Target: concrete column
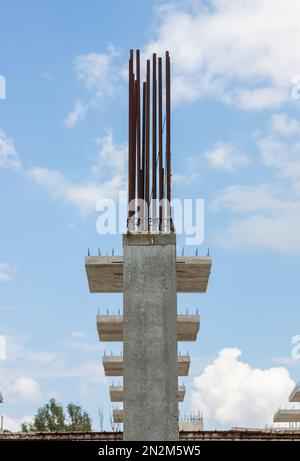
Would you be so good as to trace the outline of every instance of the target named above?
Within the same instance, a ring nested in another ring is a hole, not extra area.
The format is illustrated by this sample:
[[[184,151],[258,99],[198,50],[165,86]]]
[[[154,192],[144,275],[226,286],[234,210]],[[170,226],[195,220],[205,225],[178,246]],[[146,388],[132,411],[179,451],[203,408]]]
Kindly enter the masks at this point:
[[[177,395],[178,381],[176,369],[177,357],[177,333],[176,250],[176,234],[140,234],[134,235],[128,234],[123,236],[123,247],[124,329],[124,440],[131,441],[178,441],[178,410]]]

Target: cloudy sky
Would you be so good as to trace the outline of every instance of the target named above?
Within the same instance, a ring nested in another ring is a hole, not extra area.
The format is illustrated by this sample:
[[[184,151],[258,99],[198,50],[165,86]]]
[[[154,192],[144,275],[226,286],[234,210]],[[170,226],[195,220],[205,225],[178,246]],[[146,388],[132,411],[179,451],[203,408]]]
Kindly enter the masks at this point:
[[[99,236],[96,231],[97,212],[95,206],[98,198],[115,198],[126,183],[127,103],[126,71],[129,48],[140,48],[145,56],[170,49],[172,68],[172,114],[173,196],[183,198],[203,198],[205,202],[205,238],[198,253],[206,255],[209,248],[213,266],[208,292],[204,295],[179,295],[178,312],[198,310],[201,316],[201,331],[196,344],[180,344],[181,352],[189,351],[192,359],[189,379],[185,379],[187,395],[181,412],[202,411],[206,428],[227,428],[238,425],[259,426],[270,424],[275,410],[286,402],[290,391],[300,377],[300,361],[294,349],[300,330],[299,306],[300,210],[300,61],[299,57],[300,5],[299,0],[191,0],[173,2],[140,0],[38,1],[9,0],[1,3],[0,74],[6,78],[6,99],[0,101],[0,334],[6,338],[7,358],[0,361],[0,385],[5,397],[4,411],[7,428],[17,429],[20,421],[33,415],[38,406],[53,396],[63,403],[74,401],[83,405],[92,415],[95,429],[99,429],[98,408],[104,408],[107,429],[109,425],[108,379],[104,377],[101,362],[104,349],[118,353],[123,345],[102,345],[97,338],[95,319],[98,309],[116,311],[122,307],[122,295],[93,295],[89,293],[84,268],[84,258],[89,247],[94,255],[100,246],[102,253],[121,253],[121,236]],[[185,247],[185,254],[195,254],[196,246]],[[183,238],[178,237],[178,253],[182,252]]]

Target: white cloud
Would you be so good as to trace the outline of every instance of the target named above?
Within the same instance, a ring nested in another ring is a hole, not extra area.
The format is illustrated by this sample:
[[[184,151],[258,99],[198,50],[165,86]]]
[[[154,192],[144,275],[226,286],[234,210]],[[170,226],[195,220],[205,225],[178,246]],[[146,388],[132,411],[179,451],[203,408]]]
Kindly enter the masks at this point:
[[[220,425],[229,427],[233,426],[262,427],[271,423],[274,414],[278,407],[285,404],[291,391],[294,387],[294,383],[286,369],[281,367],[263,369],[253,368],[248,364],[240,360],[241,351],[236,348],[224,348],[219,353],[218,357],[208,366],[204,370],[202,374],[193,380],[194,390],[192,394],[192,409],[203,411],[204,421],[212,428]]]
[[[271,217],[259,215],[253,215],[243,219],[235,220],[225,229],[223,233],[218,235],[217,242],[220,246],[231,249],[246,248],[244,247],[255,248],[263,248],[291,255],[300,255],[300,238],[299,234],[300,224],[300,215],[295,216],[289,215],[284,215],[280,217]],[[298,203],[298,214],[300,211],[300,203]]]
[[[268,124],[268,131],[265,136],[256,140],[260,161],[263,166],[276,173],[272,183],[253,184],[248,186],[242,185],[235,185],[227,187],[216,194],[210,205],[210,209],[214,211],[228,211],[232,216],[227,226],[223,226],[221,231],[217,233],[216,240],[219,245],[229,248],[235,248],[256,247],[265,248],[289,254],[300,255],[300,235],[299,231],[300,225],[300,124],[296,119],[289,117],[285,114],[279,113],[272,116]]]
[[[27,172],[27,175],[39,185],[49,192],[52,197],[58,200],[62,200],[77,207],[84,217],[96,209],[96,203],[101,199],[115,199],[119,191],[125,188],[125,161],[127,153],[127,148],[125,144],[116,144],[113,139],[111,130],[103,138],[96,141],[100,146],[95,161],[88,174],[86,180],[78,184],[74,183],[59,171],[37,167]]]
[[[52,363],[58,358],[56,354],[52,352],[40,350],[39,351],[33,350],[28,347],[21,341],[17,338],[9,336],[6,336],[7,342],[7,356],[8,360],[21,360],[27,362],[35,363],[39,366],[48,366]]]
[[[21,170],[21,163],[18,155],[15,148],[13,140],[7,137],[3,130],[0,129],[0,169],[5,168],[15,170]]]
[[[98,359],[89,358],[84,360],[78,358],[78,353],[74,361],[74,354],[68,352],[62,344],[63,350],[59,353],[30,349],[24,342],[24,338],[10,336],[6,334],[7,344],[7,360],[0,362],[1,390],[4,394],[6,403],[14,405],[39,403],[57,395],[57,391],[50,386],[50,382],[57,379],[66,381],[68,386],[70,382],[73,387],[76,380],[78,386],[81,384],[89,388],[91,392],[98,390],[100,384],[106,383],[107,379],[104,374],[103,368]],[[85,350],[94,352],[96,347],[90,348],[88,342]],[[40,383],[43,383],[42,390]],[[98,342],[98,351],[100,346]]]
[[[217,243],[221,246],[229,249],[251,247],[256,247],[265,248],[288,254],[300,255],[300,236],[299,232],[300,224],[300,198],[294,198],[287,194],[285,190],[266,184],[260,184],[251,186],[240,186],[242,185],[231,186],[220,191],[210,205],[210,208],[215,211],[219,211],[224,210],[242,216],[232,218],[229,225],[223,227],[221,232],[217,234],[216,239]]]
[[[82,81],[88,90],[96,90],[97,97],[112,96],[115,94],[117,85],[120,80],[121,76],[120,68],[117,67],[115,61],[118,55],[118,53],[113,46],[109,46],[107,53],[99,53],[93,52],[77,56],[75,61],[75,65],[78,79]]]
[[[170,50],[173,64],[173,94],[175,100],[194,100],[204,95],[210,95],[218,99],[245,109],[261,109],[275,107],[291,99],[291,78],[298,73],[298,41],[300,30],[299,18],[300,4],[298,0],[291,0],[287,3],[280,0],[211,0],[209,4],[202,2],[180,2],[167,3],[157,11],[157,22],[155,26],[155,38],[146,45],[146,52]]]
[[[34,379],[30,377],[26,377],[22,376],[15,380],[12,384],[10,393],[14,394],[14,397],[23,401],[33,403],[41,401],[43,395],[38,382]]]
[[[123,83],[124,79],[121,66],[116,61],[119,55],[118,51],[110,44],[106,53],[100,53],[92,52],[80,55],[75,58],[75,69],[78,80],[82,81],[85,87],[88,91],[93,92],[89,102],[85,102],[81,99],[76,100],[73,108],[68,114],[65,119],[65,125],[70,128],[84,120],[88,110],[94,107],[98,107],[101,101],[101,105],[104,98],[113,97],[118,93],[119,89]]]
[[[226,210],[236,213],[244,214],[252,212],[263,211],[273,212],[276,211],[284,211],[285,205],[280,197],[280,190],[276,189],[273,185],[265,184],[257,184],[259,185],[250,186],[236,185],[228,187],[219,192],[210,204],[210,208],[215,211]]]
[[[83,103],[82,100],[78,100],[74,102],[74,107],[72,111],[68,113],[67,117],[65,119],[65,125],[70,128],[74,126],[85,118],[85,113],[86,115],[87,108],[86,104]]]
[[[270,130],[276,134],[283,135],[283,136],[296,135],[300,135],[300,123],[297,119],[290,117],[289,117],[284,113],[276,113],[271,117],[270,126]]]
[[[25,416],[21,418],[15,419],[13,419],[9,417],[5,414],[3,414],[3,425],[4,429],[9,431],[12,432],[19,432],[21,429],[21,424],[25,422],[30,423],[31,421],[32,423],[34,418],[31,416]]]
[[[0,261],[0,283],[3,282],[9,282],[13,280],[15,275],[16,269],[12,267],[8,264]]]
[[[292,142],[287,142],[271,135],[269,135],[258,142],[259,149],[262,162],[265,166],[274,168],[278,173],[280,175],[294,181],[300,179],[300,138]]]
[[[80,330],[75,330],[77,331],[72,331],[71,334],[72,337],[77,338],[84,338],[86,337],[86,333]]]
[[[221,143],[217,143],[212,150],[207,150],[204,154],[212,168],[232,172],[236,171],[240,167],[247,166],[249,163],[249,159],[247,155],[238,153],[233,145]]]
[[[232,104],[242,109],[247,110],[257,110],[270,109],[278,107],[287,100],[287,91],[282,89],[274,88],[258,88],[256,89],[240,89],[234,90],[230,93],[225,93],[223,97],[221,95],[220,99],[227,103]]]

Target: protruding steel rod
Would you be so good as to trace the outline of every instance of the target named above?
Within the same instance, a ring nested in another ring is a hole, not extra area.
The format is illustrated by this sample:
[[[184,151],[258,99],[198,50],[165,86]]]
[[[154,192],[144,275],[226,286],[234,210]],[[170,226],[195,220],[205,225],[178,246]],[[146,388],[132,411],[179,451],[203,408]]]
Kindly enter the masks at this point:
[[[170,58],[168,50],[165,55],[165,120],[163,105],[163,60],[154,53],[152,57],[152,73],[150,60],[147,60],[146,73],[146,80],[142,85],[142,102],[141,100],[140,61],[140,51],[136,49],[136,60],[135,64],[133,50],[130,50],[129,69],[129,110],[128,115],[129,119],[128,146],[128,200],[129,204],[128,221],[128,230],[156,231],[158,229],[163,232],[173,230],[170,205],[171,199],[171,107]],[[141,101],[142,103],[142,116],[141,113]],[[152,192],[150,196],[150,187]]]
[[[171,193],[171,148],[170,125],[171,121],[170,106],[170,60],[169,53],[167,50],[166,55],[166,170],[167,168],[166,175],[166,188],[167,210],[167,226],[169,231],[171,223],[170,221],[171,215],[170,211]]]
[[[142,112],[142,155],[141,176],[141,199],[143,200],[143,204],[144,206],[145,194],[145,172],[146,158],[145,154],[146,138],[146,133],[145,135],[146,127],[146,82],[143,82],[143,91]],[[145,212],[144,207],[143,205],[141,216],[141,222],[144,229],[144,224]]]
[[[136,157],[136,151],[137,137],[136,128],[137,116],[136,118],[137,112],[137,80],[134,79],[134,74],[133,76],[133,111],[132,118],[133,122],[132,127],[133,146],[132,151],[132,178],[133,184],[132,182],[133,198],[132,198],[135,202],[136,196],[136,168],[137,164]],[[135,210],[135,205],[134,208]]]
[[[152,63],[152,227],[155,231],[156,227],[156,214],[157,216],[156,210],[157,202],[156,204],[157,194],[157,189],[156,174],[157,164],[156,166],[157,158],[157,128],[156,130],[157,124],[157,90],[156,85],[157,87],[156,70],[156,55],[154,52]]]
[[[158,131],[159,153],[159,230],[162,231],[163,219],[163,195],[164,189],[163,166],[163,128],[162,105],[162,59],[160,56],[158,59]]]
[[[150,230],[149,229],[149,206],[150,202],[149,197],[149,193],[150,187],[149,189],[150,163],[150,60],[147,60],[147,64],[146,87],[146,167],[145,190],[145,223],[146,231]]]
[[[137,157],[137,198],[140,199],[141,197],[141,176],[140,172],[141,166],[141,150],[140,127],[140,50],[136,50],[136,107],[136,139],[137,137],[136,145],[137,149],[136,153]]]
[[[129,136],[128,145],[128,201],[130,204],[132,197],[131,177],[132,161],[132,107],[132,85],[133,63],[133,50],[130,50],[129,69],[129,113],[128,111],[129,122],[128,127],[129,125],[129,129],[128,138]]]

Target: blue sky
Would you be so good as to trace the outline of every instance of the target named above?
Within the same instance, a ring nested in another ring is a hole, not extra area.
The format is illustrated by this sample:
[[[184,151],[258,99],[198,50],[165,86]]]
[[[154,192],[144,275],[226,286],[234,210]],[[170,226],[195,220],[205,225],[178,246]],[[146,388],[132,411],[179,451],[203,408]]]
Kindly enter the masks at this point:
[[[207,428],[267,424],[278,405],[283,405],[294,382],[300,379],[300,361],[292,357],[292,338],[300,333],[299,306],[300,205],[300,129],[298,88],[300,69],[298,47],[300,6],[298,0],[290,0],[288,7],[278,0],[231,0],[161,2],[106,0],[40,2],[11,0],[1,4],[0,73],[6,80],[6,100],[0,100],[0,334],[7,338],[7,360],[0,361],[0,384],[6,399],[3,409],[10,427],[16,428],[20,419],[33,415],[37,407],[52,396],[65,403],[72,400],[83,405],[93,417],[95,429],[99,428],[97,417],[98,407],[104,407],[107,429],[110,406],[108,392],[109,379],[103,376],[101,359],[104,349],[118,353],[123,345],[103,345],[98,342],[95,319],[98,309],[116,311],[122,306],[122,295],[94,295],[89,293],[84,268],[84,258],[89,247],[95,255],[98,247],[104,252],[121,253],[121,237],[97,235],[95,202],[100,197],[114,197],[125,185],[127,129],[127,61],[129,48],[140,48],[144,56],[170,49],[172,65],[172,129],[173,195],[182,198],[205,198],[205,239],[198,252],[205,255],[209,247],[213,265],[207,295],[178,295],[178,311],[198,309],[201,316],[201,328],[197,343],[180,344],[181,351],[189,350],[192,360],[189,378],[185,379],[187,395],[181,411],[203,410]],[[185,254],[194,254],[196,247],[185,247]],[[180,254],[184,239],[178,236],[178,250]],[[239,405],[234,399],[233,392],[240,397]]]

